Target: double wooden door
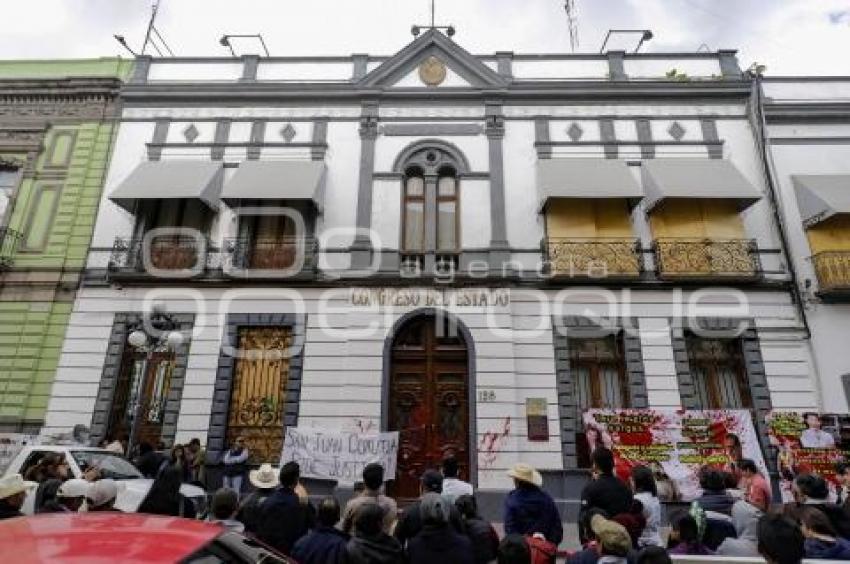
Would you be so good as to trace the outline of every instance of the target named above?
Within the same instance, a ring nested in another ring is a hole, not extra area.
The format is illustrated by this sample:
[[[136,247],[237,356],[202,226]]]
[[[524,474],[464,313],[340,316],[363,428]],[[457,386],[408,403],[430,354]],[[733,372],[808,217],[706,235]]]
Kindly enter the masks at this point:
[[[391,488],[392,495],[401,499],[418,498],[420,477],[427,468],[439,468],[444,457],[454,456],[459,464],[461,478],[469,480],[469,442],[468,353],[465,341],[453,323],[446,318],[429,316],[415,319],[402,328],[395,338],[392,349],[392,367],[389,394],[389,430],[399,430],[400,438],[397,477]]]

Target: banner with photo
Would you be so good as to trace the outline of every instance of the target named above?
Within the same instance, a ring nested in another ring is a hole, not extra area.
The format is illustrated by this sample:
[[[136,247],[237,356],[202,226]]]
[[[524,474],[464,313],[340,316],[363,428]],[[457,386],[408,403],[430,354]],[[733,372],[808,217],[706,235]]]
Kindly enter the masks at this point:
[[[653,469],[658,487],[659,498],[663,501],[692,501],[700,496],[699,472],[702,467],[708,466],[732,473],[736,473],[736,460],[751,458],[766,476],[767,470],[750,413],[745,410],[710,410],[696,411],[669,409],[589,409],[583,414],[585,433],[590,453],[601,445],[611,449],[615,457],[615,472],[622,480],[628,480],[633,467],[643,465]]]
[[[794,478],[800,473],[815,473],[826,479],[830,489],[830,498],[834,498],[839,487],[835,466],[846,459],[850,450],[850,416],[835,414],[808,412],[804,413],[774,411],[765,416],[771,444],[777,450],[777,466],[780,476],[780,487],[783,502],[793,501],[792,486]]]

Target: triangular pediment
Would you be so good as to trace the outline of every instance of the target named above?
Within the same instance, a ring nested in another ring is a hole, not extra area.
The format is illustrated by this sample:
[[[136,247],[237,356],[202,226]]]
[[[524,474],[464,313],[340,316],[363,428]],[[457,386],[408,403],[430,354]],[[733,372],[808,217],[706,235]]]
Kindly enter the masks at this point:
[[[357,84],[364,87],[402,88],[419,87],[425,88],[438,87],[497,88],[507,86],[507,80],[437,30],[431,29],[424,33],[396,54],[364,76]],[[439,83],[429,86],[418,74],[423,63],[432,64],[437,78],[442,78]],[[445,67],[443,72],[440,68],[441,63]]]

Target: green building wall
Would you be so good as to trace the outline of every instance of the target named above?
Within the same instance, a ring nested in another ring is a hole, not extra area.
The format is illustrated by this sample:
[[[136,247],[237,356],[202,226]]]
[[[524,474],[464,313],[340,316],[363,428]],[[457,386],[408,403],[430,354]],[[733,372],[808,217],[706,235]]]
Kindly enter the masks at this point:
[[[84,266],[117,125],[115,114],[104,111],[95,119],[91,105],[80,113],[86,116],[78,121],[67,117],[66,102],[57,98],[56,119],[49,118],[35,154],[0,148],[0,163],[26,162],[7,225],[22,236],[11,266],[0,278],[0,431],[35,431],[42,424],[81,273]],[[82,78],[125,79],[131,71],[132,62],[119,59],[98,59],[73,61],[0,61],[0,93],[4,86],[24,79],[49,82],[61,98],[64,83]],[[106,95],[103,99],[104,110],[115,105],[114,96]],[[0,129],[13,126],[0,119]],[[83,88],[98,88],[96,81]],[[74,94],[82,95],[78,86]]]

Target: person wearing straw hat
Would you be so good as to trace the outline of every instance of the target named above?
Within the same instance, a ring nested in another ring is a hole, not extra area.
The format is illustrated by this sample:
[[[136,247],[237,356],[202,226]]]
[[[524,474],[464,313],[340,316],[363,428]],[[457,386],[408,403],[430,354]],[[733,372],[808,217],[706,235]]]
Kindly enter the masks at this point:
[[[257,489],[244,499],[237,514],[236,519],[244,524],[246,532],[256,533],[258,529],[262,506],[266,499],[273,494],[279,483],[278,472],[268,463],[264,463],[257,469],[249,471],[249,482]]]
[[[547,541],[558,545],[563,538],[563,528],[560,515],[552,497],[541,488],[543,480],[541,474],[531,466],[525,463],[517,463],[508,472],[508,476],[514,479],[515,489],[508,494],[504,506],[504,528],[506,534],[516,533],[523,535],[542,534]]]
[[[20,510],[23,505],[27,492],[38,485],[34,482],[25,481],[19,473],[0,478],[0,520],[5,519],[24,516]]]

